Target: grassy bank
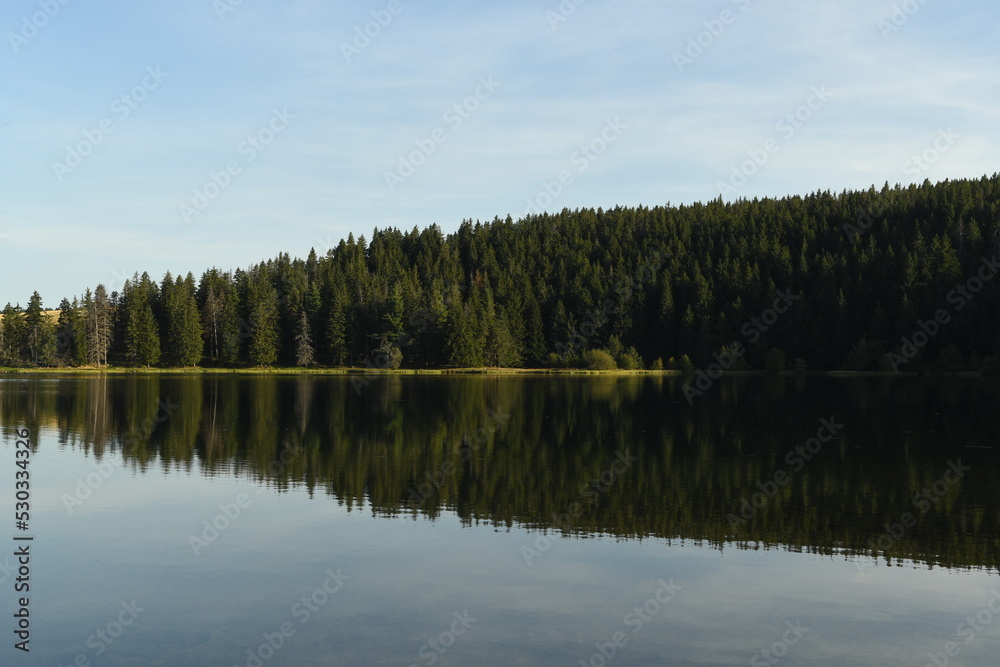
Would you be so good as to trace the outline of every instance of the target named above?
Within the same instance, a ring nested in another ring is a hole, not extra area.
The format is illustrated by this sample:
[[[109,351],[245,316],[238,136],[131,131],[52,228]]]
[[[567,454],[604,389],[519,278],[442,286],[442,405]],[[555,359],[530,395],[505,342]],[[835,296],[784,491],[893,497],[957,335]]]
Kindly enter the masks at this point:
[[[554,375],[682,375],[682,371],[670,370],[659,371],[647,370],[616,370],[604,371],[581,369],[480,368],[405,369],[349,368],[253,367],[221,368],[211,367],[178,367],[174,368],[160,367],[120,367],[111,366],[102,368],[92,367],[0,367],[0,373],[44,375],[86,375],[105,374],[112,375],[135,374],[271,374],[296,375]]]
[[[397,376],[420,375],[424,376],[471,375],[512,376],[518,375],[672,376],[684,376],[686,372],[678,370],[598,370],[559,368],[452,368],[430,369],[387,369],[346,367],[336,368],[266,367],[130,367],[111,366],[102,368],[92,367],[0,367],[0,374],[58,375],[118,375],[141,374],[180,375],[220,374],[277,375],[328,375],[351,376],[393,375]],[[755,377],[768,376],[849,377],[873,377],[916,376],[922,374],[915,372],[857,371],[788,371],[778,372],[759,370],[743,371],[723,371],[723,375]],[[984,373],[977,371],[959,371],[955,372],[927,372],[922,375],[943,375],[959,377],[985,377]]]

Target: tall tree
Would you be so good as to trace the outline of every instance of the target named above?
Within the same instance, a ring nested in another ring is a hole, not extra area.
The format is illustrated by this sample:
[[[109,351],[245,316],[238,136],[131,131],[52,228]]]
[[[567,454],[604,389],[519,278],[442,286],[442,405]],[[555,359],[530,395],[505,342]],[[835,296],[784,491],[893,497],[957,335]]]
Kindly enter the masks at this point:
[[[161,345],[158,327],[153,312],[151,301],[151,294],[155,294],[156,286],[150,279],[146,272],[141,276],[135,275],[131,281],[126,281],[123,290],[125,353],[126,360],[134,364],[148,366],[158,363],[161,356]]]
[[[248,345],[248,354],[250,363],[256,366],[271,366],[277,359],[279,348],[279,307],[278,294],[265,270],[253,271],[249,276],[247,301],[246,305],[250,330]]]
[[[104,284],[98,284],[92,296],[88,288],[85,296],[83,305],[85,310],[87,339],[88,348],[87,353],[88,363],[98,366],[107,365],[109,352],[112,342],[112,309]]]
[[[44,310],[42,299],[36,290],[30,298],[25,313],[26,340],[28,353],[27,358],[30,363],[37,365],[54,365],[56,358],[56,349],[55,328]]]
[[[167,364],[174,366],[195,366],[201,359],[203,347],[202,336],[202,326],[196,300],[193,276],[189,273],[186,281],[178,276],[173,285],[167,286],[165,280],[162,292],[164,317],[166,321],[166,341],[164,358]]]
[[[312,338],[311,329],[306,311],[302,308],[300,315],[295,338],[296,348],[296,365],[302,367],[311,366],[315,364],[315,350]]]

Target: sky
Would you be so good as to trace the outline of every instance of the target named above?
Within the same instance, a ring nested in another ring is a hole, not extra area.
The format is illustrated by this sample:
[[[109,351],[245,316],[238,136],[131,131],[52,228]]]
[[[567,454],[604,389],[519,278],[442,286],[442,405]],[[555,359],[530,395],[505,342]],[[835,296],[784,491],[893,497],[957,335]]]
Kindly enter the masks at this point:
[[[452,1],[176,0],[155,3],[118,0],[5,0],[0,11],[0,303],[25,303],[36,289],[49,309],[99,283],[114,291],[135,272],[201,275],[206,268],[237,269],[286,252],[294,257],[325,252],[351,233],[370,238],[373,229],[439,226],[447,233],[470,221],[582,208],[660,205],[799,194],[994,175],[1000,143],[1000,8],[989,0],[841,0],[833,4],[784,0],[577,0],[489,3]]]

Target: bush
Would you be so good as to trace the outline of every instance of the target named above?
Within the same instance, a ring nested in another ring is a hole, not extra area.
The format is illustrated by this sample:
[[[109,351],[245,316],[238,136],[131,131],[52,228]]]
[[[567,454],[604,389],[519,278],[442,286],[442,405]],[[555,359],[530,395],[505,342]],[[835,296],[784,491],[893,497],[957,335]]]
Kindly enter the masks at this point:
[[[607,351],[598,349],[593,349],[586,352],[583,357],[585,367],[592,370],[613,370],[617,369],[617,365],[613,357]]]
[[[567,361],[560,355],[554,352],[549,353],[547,358],[546,367],[551,368],[561,368],[567,366]]]
[[[688,355],[684,354],[681,358],[678,365],[680,370],[684,372],[692,372],[695,368],[693,363]]]
[[[400,368],[403,358],[402,350],[396,345],[388,342],[387,340],[383,340],[382,344],[375,350],[376,354],[376,363],[377,367],[385,369],[396,370]]]
[[[623,352],[617,359],[618,366],[625,370],[638,370],[642,368],[644,363],[633,345]]]
[[[664,370],[664,364],[662,358],[657,358],[652,364],[650,368],[654,371],[660,371]]]

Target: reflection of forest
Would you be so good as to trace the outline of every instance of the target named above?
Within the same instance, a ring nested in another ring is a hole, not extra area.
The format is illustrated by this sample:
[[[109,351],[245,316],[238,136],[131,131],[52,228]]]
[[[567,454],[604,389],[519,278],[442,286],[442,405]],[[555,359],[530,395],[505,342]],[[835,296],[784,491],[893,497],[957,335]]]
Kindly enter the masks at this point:
[[[653,377],[381,377],[357,393],[346,376],[140,376],[119,378],[13,379],[0,382],[0,420],[8,443],[16,426],[27,426],[36,434],[57,429],[59,443],[99,455],[118,449],[136,469],[199,465],[206,475],[250,475],[279,488],[304,485],[351,507],[368,504],[381,514],[454,510],[465,519],[572,533],[732,542],[743,548],[774,546],[823,552],[864,552],[909,511],[918,524],[881,543],[891,557],[950,567],[1000,567],[1000,491],[993,483],[1000,468],[996,449],[1000,381],[973,379],[858,379],[726,378],[690,406],[682,395],[682,379]],[[832,417],[845,427],[799,470],[785,461],[786,454],[815,435],[822,419]],[[784,484],[741,525],[725,520],[780,470],[789,476]],[[934,502],[914,502],[915,495],[933,486],[957,459],[972,469],[954,484],[938,484]]]

